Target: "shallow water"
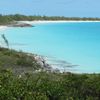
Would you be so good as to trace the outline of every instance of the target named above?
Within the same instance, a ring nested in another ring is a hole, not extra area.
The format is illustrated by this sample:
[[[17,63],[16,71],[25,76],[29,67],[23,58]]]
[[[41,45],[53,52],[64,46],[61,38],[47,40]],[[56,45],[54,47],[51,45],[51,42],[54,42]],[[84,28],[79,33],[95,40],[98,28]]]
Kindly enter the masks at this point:
[[[29,52],[35,53],[46,56],[47,61],[51,64],[56,68],[56,67],[62,70],[73,71],[71,72],[88,73],[94,73],[92,72],[99,73],[100,71],[100,22],[84,22],[82,23],[53,23],[39,24],[35,24],[34,23],[35,27],[29,28],[9,28],[4,31],[1,31],[0,33],[4,33],[7,38],[8,39],[10,44],[10,48],[15,48],[13,49],[21,50]],[[69,66],[72,65],[74,66]]]

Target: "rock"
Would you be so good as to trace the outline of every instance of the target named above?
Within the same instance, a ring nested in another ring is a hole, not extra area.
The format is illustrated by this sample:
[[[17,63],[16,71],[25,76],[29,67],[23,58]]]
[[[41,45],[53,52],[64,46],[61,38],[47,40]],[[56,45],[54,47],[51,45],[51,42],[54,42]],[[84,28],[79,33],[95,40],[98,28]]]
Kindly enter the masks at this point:
[[[23,23],[22,23],[15,23],[11,25],[8,26],[11,27],[36,27],[32,25],[31,24]]]

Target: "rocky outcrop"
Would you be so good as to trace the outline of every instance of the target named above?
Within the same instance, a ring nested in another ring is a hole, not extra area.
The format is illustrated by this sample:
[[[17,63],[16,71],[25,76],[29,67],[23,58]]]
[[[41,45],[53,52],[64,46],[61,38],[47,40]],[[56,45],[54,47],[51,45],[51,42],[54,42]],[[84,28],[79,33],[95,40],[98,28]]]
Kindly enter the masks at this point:
[[[11,25],[14,27],[34,27],[32,25],[24,23],[20,24]]]
[[[38,64],[40,64],[44,71],[50,72],[54,72],[55,71],[46,61],[42,56],[38,55],[35,56],[35,60],[36,60]]]
[[[33,25],[26,23],[14,23],[10,25],[7,26],[10,27],[35,27]]]

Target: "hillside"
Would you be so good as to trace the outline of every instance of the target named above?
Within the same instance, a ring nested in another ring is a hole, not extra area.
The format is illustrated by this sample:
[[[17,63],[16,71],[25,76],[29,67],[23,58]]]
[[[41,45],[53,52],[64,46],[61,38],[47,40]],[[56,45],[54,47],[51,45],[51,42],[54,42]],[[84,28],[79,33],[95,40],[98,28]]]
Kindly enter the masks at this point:
[[[36,59],[35,61],[35,55],[34,54],[22,53],[24,52],[20,51],[19,52],[14,50],[10,50],[6,48],[0,48],[0,67],[3,69],[9,69],[13,70],[13,72],[17,74],[21,74],[29,72],[34,72],[36,70],[43,69],[43,65],[41,68],[41,66],[37,61]]]
[[[10,50],[5,48],[0,48],[0,100],[100,100],[100,74],[74,74],[67,72],[66,73],[50,72],[41,70],[40,72],[36,72],[36,70],[41,69],[44,67],[35,60],[35,55],[26,53],[20,51],[20,52],[14,50]]]

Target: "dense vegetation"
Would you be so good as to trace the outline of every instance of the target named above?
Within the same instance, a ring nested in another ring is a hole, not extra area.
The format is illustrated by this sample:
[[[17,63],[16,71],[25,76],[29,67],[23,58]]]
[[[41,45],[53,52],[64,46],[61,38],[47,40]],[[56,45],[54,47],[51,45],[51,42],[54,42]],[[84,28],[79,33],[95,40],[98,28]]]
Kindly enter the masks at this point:
[[[3,48],[0,48],[0,100],[100,100],[100,74],[81,74],[63,73],[49,72],[45,71],[37,72],[36,69],[40,69],[41,67],[36,61],[33,54],[30,55],[26,53],[16,51]],[[23,73],[25,74],[22,74]]]
[[[27,21],[40,20],[78,20],[76,21],[83,20],[83,21],[90,20],[95,20],[93,21],[97,20],[100,20],[100,18],[89,18],[83,17],[85,18],[73,17],[65,17],[61,16],[63,17],[55,16],[34,16],[36,15],[32,16],[28,16],[16,14],[17,15],[0,15],[0,25],[10,24],[14,22],[15,21],[22,21],[29,20]]]
[[[20,76],[22,75],[15,75],[9,70],[0,70],[0,100],[100,100],[100,74],[87,75],[83,74],[77,75],[79,74],[63,73],[51,73],[41,72],[32,74],[26,73],[27,74]]]

